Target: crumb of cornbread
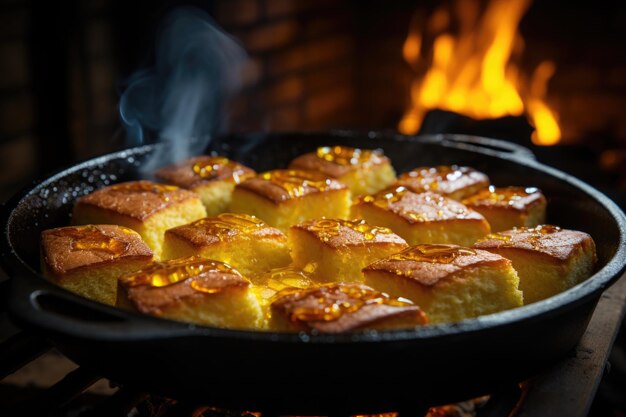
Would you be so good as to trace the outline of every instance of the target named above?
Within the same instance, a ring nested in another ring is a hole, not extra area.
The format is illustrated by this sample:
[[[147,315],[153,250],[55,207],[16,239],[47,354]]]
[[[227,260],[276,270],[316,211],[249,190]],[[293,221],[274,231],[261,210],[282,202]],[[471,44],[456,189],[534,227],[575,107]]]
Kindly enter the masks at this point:
[[[60,286],[85,297],[114,306],[117,295],[117,280],[122,275],[137,270],[153,261],[153,252],[135,231],[124,227],[113,225],[85,225],[51,229],[43,231],[41,237],[41,266],[43,275]]]
[[[520,287],[524,292],[525,303],[529,304],[546,298],[564,291],[591,277],[596,260],[595,243],[589,234],[579,231],[564,229],[551,225],[541,225],[533,228],[522,227],[496,233],[489,236],[473,245],[477,248],[496,253],[511,260],[520,278]]]
[[[140,234],[145,242],[152,248],[156,257],[160,258],[163,239],[166,230],[198,219],[206,216],[206,211],[197,194],[174,186],[159,184],[148,181],[131,181],[102,188],[78,199],[73,207],[73,224],[115,224],[131,228]]]
[[[519,288],[519,279],[509,260],[501,256],[483,250],[467,248],[455,245],[425,244],[411,247],[402,252],[373,263],[364,269],[365,284],[396,297],[406,297],[424,310],[428,316],[431,323],[454,322],[521,306],[523,302],[523,295]]]
[[[162,259],[173,259],[195,255],[228,263],[247,277],[287,265],[291,262],[290,250],[287,241],[287,237],[278,229],[270,226],[258,218],[245,214],[223,213],[213,217],[209,217],[165,231]]]

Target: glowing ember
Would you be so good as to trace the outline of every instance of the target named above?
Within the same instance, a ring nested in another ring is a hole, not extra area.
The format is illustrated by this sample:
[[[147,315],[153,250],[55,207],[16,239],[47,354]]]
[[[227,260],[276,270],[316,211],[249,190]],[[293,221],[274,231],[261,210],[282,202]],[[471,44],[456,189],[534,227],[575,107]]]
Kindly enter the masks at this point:
[[[547,84],[556,69],[551,62],[543,62],[535,70],[529,84],[520,73],[520,69],[511,61],[512,54],[521,52],[523,41],[517,30],[520,20],[530,4],[530,0],[491,0],[482,14],[479,1],[455,1],[452,11],[445,8],[437,9],[430,18],[423,34],[413,24],[403,47],[403,57],[422,75],[413,81],[411,89],[411,107],[404,115],[398,127],[403,134],[413,134],[418,131],[425,115],[429,110],[440,109],[451,111],[478,119],[486,119],[527,114],[535,129],[532,139],[537,145],[552,145],[558,142],[561,136],[556,114],[545,102]],[[422,70],[424,62],[423,39],[428,37],[433,38],[432,62],[428,68]],[[458,32],[455,36],[449,31],[453,17],[458,25]]]

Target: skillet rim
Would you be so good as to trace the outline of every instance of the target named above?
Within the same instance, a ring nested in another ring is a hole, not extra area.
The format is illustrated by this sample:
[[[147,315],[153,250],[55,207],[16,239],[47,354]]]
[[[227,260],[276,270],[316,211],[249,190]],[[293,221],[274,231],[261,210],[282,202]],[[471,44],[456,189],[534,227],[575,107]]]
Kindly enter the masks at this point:
[[[154,144],[131,147],[86,160],[58,170],[42,179],[31,182],[6,202],[2,209],[2,218],[5,222],[2,239],[0,244],[2,265],[14,282],[19,279],[21,284],[28,285],[20,274],[27,274],[34,279],[30,298],[47,291],[74,303],[136,325],[144,326],[148,331],[138,334],[107,332],[99,337],[79,326],[72,329],[32,322],[22,310],[25,300],[11,300],[17,297],[10,297],[9,309],[12,314],[30,324],[60,333],[73,335],[79,338],[110,341],[121,340],[125,341],[185,337],[214,337],[226,340],[252,340],[256,342],[328,344],[376,343],[439,339],[477,333],[499,327],[537,320],[556,314],[561,314],[563,309],[571,309],[596,297],[620,277],[626,268],[626,215],[612,200],[595,188],[575,177],[529,158],[530,153],[516,152],[507,153],[480,146],[481,140],[486,144],[510,143],[501,140],[467,135],[440,134],[411,136],[385,132],[327,131],[299,132],[275,132],[261,133],[266,136],[327,136],[329,140],[335,137],[363,137],[364,141],[384,138],[400,141],[432,143],[447,148],[455,148],[511,161],[524,167],[544,173],[586,194],[611,215],[619,230],[619,240],[616,251],[604,267],[580,284],[545,300],[517,308],[454,323],[419,326],[413,329],[354,332],[330,335],[312,332],[286,333],[216,328],[152,317],[95,302],[70,292],[49,282],[16,253],[10,240],[10,229],[15,210],[24,199],[46,185],[62,178],[68,174],[115,160],[148,153],[160,145]],[[458,139],[470,139],[469,143]]]

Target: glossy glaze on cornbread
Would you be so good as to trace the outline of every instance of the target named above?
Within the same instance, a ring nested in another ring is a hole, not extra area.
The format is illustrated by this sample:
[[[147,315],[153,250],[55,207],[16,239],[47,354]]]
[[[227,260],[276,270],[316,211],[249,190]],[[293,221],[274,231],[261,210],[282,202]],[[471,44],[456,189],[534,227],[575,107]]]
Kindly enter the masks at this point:
[[[521,306],[523,302],[523,295],[519,288],[519,279],[509,259],[486,251],[453,245],[432,244],[414,246],[369,265],[363,270],[366,284],[397,297],[407,297],[423,308],[432,323],[452,322]]]
[[[194,193],[174,186],[159,184],[148,181],[133,181],[112,185],[95,191],[78,199],[74,207],[75,219],[80,217],[81,206],[92,206],[112,213],[116,215],[122,215],[139,221],[143,221],[167,208],[189,201],[198,200],[198,196]]]
[[[249,291],[250,281],[242,276],[237,270],[222,262],[192,257],[161,262],[157,262],[132,274],[128,274],[120,278],[120,306],[129,303],[141,313],[223,327],[247,328],[263,327],[263,313],[256,299]]]
[[[385,227],[375,226],[369,224],[363,220],[323,219],[317,219],[308,221],[292,226],[291,230],[296,230],[306,232],[320,242],[334,249],[347,247],[392,245],[398,248],[404,248],[408,246],[405,241],[391,230]]]
[[[255,175],[255,171],[237,162],[221,156],[198,156],[186,160],[177,164],[164,167],[158,170],[155,175],[158,179],[178,186],[184,188],[192,190],[204,185],[219,181],[228,181],[237,184]]]
[[[287,242],[287,237],[278,229],[270,226],[256,217],[244,214],[223,213],[213,217],[204,218],[194,222],[167,230],[164,237],[163,259],[172,259],[196,255],[209,259],[213,259],[228,263],[247,276],[262,273],[271,269],[288,265],[291,261],[290,252]]]
[[[529,227],[536,226],[545,222],[547,200],[539,189],[532,187],[497,187],[491,186],[461,200],[466,206],[482,214],[490,224],[492,232],[507,230],[516,227]]]
[[[479,238],[490,232],[489,225],[482,215],[459,202],[432,192],[416,193],[410,191],[403,187],[399,187],[393,190],[380,192],[372,196],[365,196],[356,200],[352,207],[352,218],[364,218],[368,223],[388,227],[405,239],[411,245],[422,243],[450,243],[464,245],[471,245]]]
[[[278,330],[295,330],[310,329],[323,333],[337,333],[370,327],[381,328],[403,328],[426,324],[427,320],[426,315],[416,306],[407,300],[395,299],[362,284],[335,283],[303,290],[299,289],[286,289],[277,294],[272,304],[272,327]]]
[[[178,164],[165,167],[156,172],[156,177],[162,181],[182,187],[198,193],[206,209],[208,216],[213,216],[226,211],[230,203],[234,186],[256,175],[255,171],[243,165],[224,157],[218,156],[198,156],[184,161]]]
[[[346,185],[338,181],[316,172],[299,170],[275,170],[262,173],[239,184],[236,188],[252,192],[261,197],[276,204],[304,197],[313,194],[315,194],[347,189]]]
[[[419,167],[400,175],[392,187],[402,186],[414,192],[419,193],[429,191],[434,192],[458,200],[473,194],[480,190],[489,186],[489,179],[487,175],[470,167],[454,165],[450,166]]]
[[[346,218],[349,214],[351,199],[350,192],[345,184],[316,172],[310,171],[288,170],[275,170],[260,174],[256,177],[247,180],[235,187],[230,207],[231,212],[255,215],[271,225],[285,231],[292,225],[309,219],[325,217],[332,218]]]
[[[289,168],[319,172],[329,177],[337,179],[345,183],[354,195],[369,194],[377,192],[388,186],[396,179],[395,172],[389,160],[381,150],[374,150],[354,148],[342,146],[328,146],[318,148],[315,152],[307,153],[296,158],[290,163]]]
[[[551,225],[541,225],[533,228],[517,228],[492,234],[476,243],[475,247],[499,254],[511,260],[520,277],[520,288],[524,291],[526,304],[536,302],[566,290],[585,280],[592,275],[596,261],[595,244],[591,236],[583,232],[564,229]]]
[[[113,225],[84,225],[86,226],[67,227],[45,230],[41,236],[42,270],[45,276],[69,290],[89,298],[111,305],[115,304],[117,289],[117,279],[119,275],[139,269],[152,261],[153,253],[137,233],[130,229]]]
[[[166,230],[176,226],[182,225],[206,216],[206,211],[197,194],[174,186],[159,184],[148,181],[132,181],[105,187],[78,199],[74,205],[72,222],[76,224],[117,224],[133,229],[141,235],[143,240],[151,247],[158,259],[161,255],[163,236]]]
[[[76,270],[115,262],[121,259],[151,260],[153,255],[152,250],[143,242],[138,234],[130,229],[114,225],[84,225],[86,226],[66,227],[46,230],[42,232],[41,239],[43,260],[47,270],[55,276],[59,277]]]
[[[373,226],[361,220],[319,219],[305,222],[292,226],[289,231],[290,240],[294,265],[311,273],[318,280],[322,282],[336,281],[355,282],[362,282],[363,278],[361,269],[376,260],[405,249],[408,245],[405,240],[387,228],[378,226]]]

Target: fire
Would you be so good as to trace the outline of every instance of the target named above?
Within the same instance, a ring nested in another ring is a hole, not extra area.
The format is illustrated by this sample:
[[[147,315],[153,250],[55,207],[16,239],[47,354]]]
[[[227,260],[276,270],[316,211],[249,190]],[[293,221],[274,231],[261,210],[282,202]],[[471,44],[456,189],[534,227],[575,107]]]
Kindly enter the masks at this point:
[[[475,0],[456,0],[452,11],[441,7],[429,18],[424,31],[417,30],[418,25],[412,24],[403,48],[403,56],[421,76],[413,81],[410,93],[412,103],[397,127],[404,134],[415,134],[419,129],[424,117],[429,110],[438,109],[448,110],[477,119],[485,119],[526,114],[535,128],[532,139],[537,145],[553,145],[559,141],[561,135],[556,113],[546,104],[547,83],[556,70],[554,64],[547,61],[539,64],[529,82],[511,58],[523,50],[523,41],[517,30],[520,21],[530,4],[530,0],[490,0],[483,12],[480,11],[480,2]],[[424,68],[423,46],[426,38],[432,38],[432,58],[429,68]],[[454,35],[450,33],[451,22],[454,17],[458,33]]]

